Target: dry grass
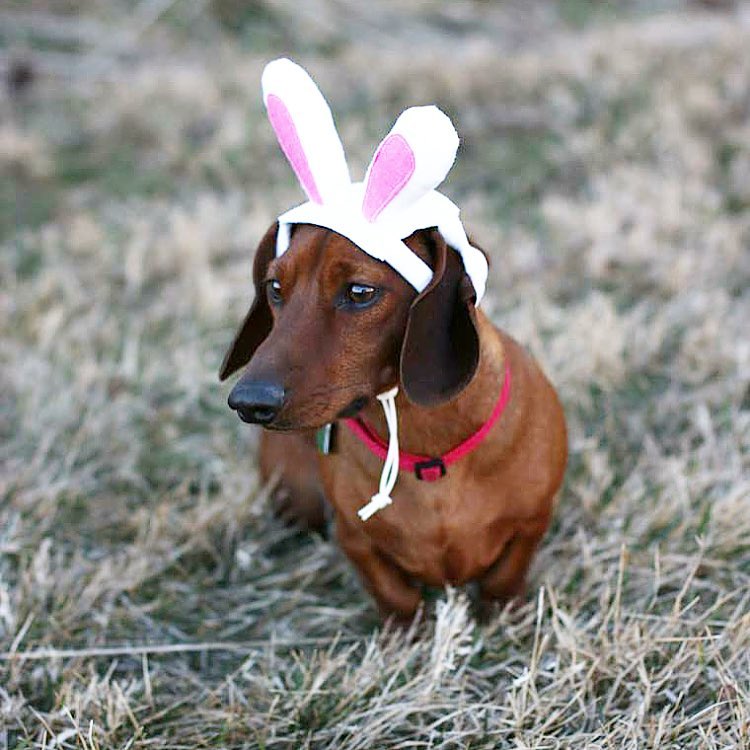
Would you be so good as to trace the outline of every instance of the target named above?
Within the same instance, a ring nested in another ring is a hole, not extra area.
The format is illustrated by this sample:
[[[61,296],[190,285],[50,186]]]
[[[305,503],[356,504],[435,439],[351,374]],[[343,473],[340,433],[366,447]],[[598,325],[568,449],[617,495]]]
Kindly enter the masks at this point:
[[[46,3],[12,2],[1,19],[2,63],[28,53],[40,74],[30,88],[0,100],[0,276],[0,410],[0,747],[169,748],[750,748],[750,8],[708,12],[668,3],[658,14],[645,4],[424,2],[332,3],[141,2],[134,11],[116,2],[79,2],[80,17],[51,18]],[[229,413],[215,374],[224,347],[249,300],[251,250],[267,223],[299,196],[261,113],[257,80],[264,60],[289,51],[310,67],[333,102],[353,162],[361,165],[403,105],[436,100],[453,114],[464,136],[462,154],[447,187],[495,263],[487,310],[540,357],[564,398],[571,429],[572,459],[556,520],[536,562],[528,604],[478,625],[463,591],[439,593],[414,638],[384,632],[347,563],[330,541],[285,530],[270,518],[253,459],[255,436]],[[216,25],[216,17],[240,30],[232,34]]]

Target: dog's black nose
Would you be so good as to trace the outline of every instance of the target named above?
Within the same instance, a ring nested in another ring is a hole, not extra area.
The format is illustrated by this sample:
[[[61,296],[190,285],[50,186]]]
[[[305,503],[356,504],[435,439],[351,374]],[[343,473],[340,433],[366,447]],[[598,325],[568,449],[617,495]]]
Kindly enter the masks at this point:
[[[228,400],[229,407],[237,412],[241,419],[245,422],[265,425],[273,421],[283,405],[285,393],[282,387],[274,384],[262,382],[247,382],[239,381],[230,393]]]

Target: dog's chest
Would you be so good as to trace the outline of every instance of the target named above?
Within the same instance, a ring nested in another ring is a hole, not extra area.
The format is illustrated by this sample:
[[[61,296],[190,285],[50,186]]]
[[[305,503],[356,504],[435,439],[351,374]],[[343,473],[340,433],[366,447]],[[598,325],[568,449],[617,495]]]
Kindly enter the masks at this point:
[[[432,484],[426,493],[420,488],[407,488],[394,499],[394,503],[373,526],[369,531],[378,546],[404,569],[429,583],[449,582],[460,584],[477,577],[497,558],[505,542],[505,535],[498,532],[494,513],[479,513],[476,509],[492,504],[497,498],[488,496],[487,488],[465,477],[460,481],[448,477]]]
[[[435,482],[421,481],[405,473],[401,474],[393,494],[393,503],[364,522],[356,516],[357,509],[368,501],[377,484],[377,478],[347,476],[348,481],[341,481],[341,473],[333,479],[329,497],[338,514],[342,514],[347,525],[360,528],[378,549],[406,572],[428,584],[441,585],[447,582],[460,584],[478,576],[497,558],[507,537],[498,529],[495,513],[478,512],[479,508],[503,504],[497,491],[488,496],[486,483],[475,481],[468,472],[453,466],[447,476]]]

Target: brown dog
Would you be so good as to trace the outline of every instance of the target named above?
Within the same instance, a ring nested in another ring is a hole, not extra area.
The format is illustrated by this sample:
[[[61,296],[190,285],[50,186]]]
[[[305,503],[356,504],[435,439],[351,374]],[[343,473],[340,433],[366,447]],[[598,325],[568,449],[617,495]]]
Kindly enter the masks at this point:
[[[228,399],[243,421],[258,423],[273,431],[264,433],[260,461],[264,477],[280,469],[284,511],[315,525],[323,521],[322,494],[333,506],[337,538],[385,615],[407,620],[414,616],[421,599],[419,582],[437,586],[477,581],[483,599],[505,601],[522,593],[527,569],[547,526],[568,458],[565,418],[554,390],[534,360],[510,336],[498,330],[474,304],[476,295],[458,256],[435,229],[415,232],[405,243],[434,270],[433,280],[420,295],[394,270],[357,249],[349,240],[330,230],[303,224],[294,228],[289,250],[275,258],[275,224],[260,242],[254,264],[255,301],[222,363],[221,379],[250,362]],[[393,504],[363,522],[356,513],[377,488],[383,462],[346,427],[339,429],[334,452],[318,456],[312,434],[322,426],[357,414],[381,436],[388,434],[382,411],[374,396],[397,384],[399,437],[403,451],[439,457],[479,430],[489,417],[505,384],[506,370],[512,376],[508,404],[481,444],[451,466],[440,480],[428,482],[402,470],[393,493]]]

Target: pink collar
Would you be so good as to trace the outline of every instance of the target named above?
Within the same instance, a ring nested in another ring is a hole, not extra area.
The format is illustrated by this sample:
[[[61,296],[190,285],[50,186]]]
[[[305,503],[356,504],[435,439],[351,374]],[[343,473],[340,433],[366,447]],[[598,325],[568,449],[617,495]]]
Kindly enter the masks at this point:
[[[426,481],[435,481],[445,476],[448,467],[478,447],[501,416],[509,400],[511,385],[511,373],[509,365],[506,360],[505,376],[500,395],[488,420],[471,436],[441,456],[435,457],[399,452],[399,470],[413,471],[418,479]],[[362,441],[372,453],[382,460],[386,458],[388,447],[381,437],[362,418],[356,417],[342,420],[354,435]]]

